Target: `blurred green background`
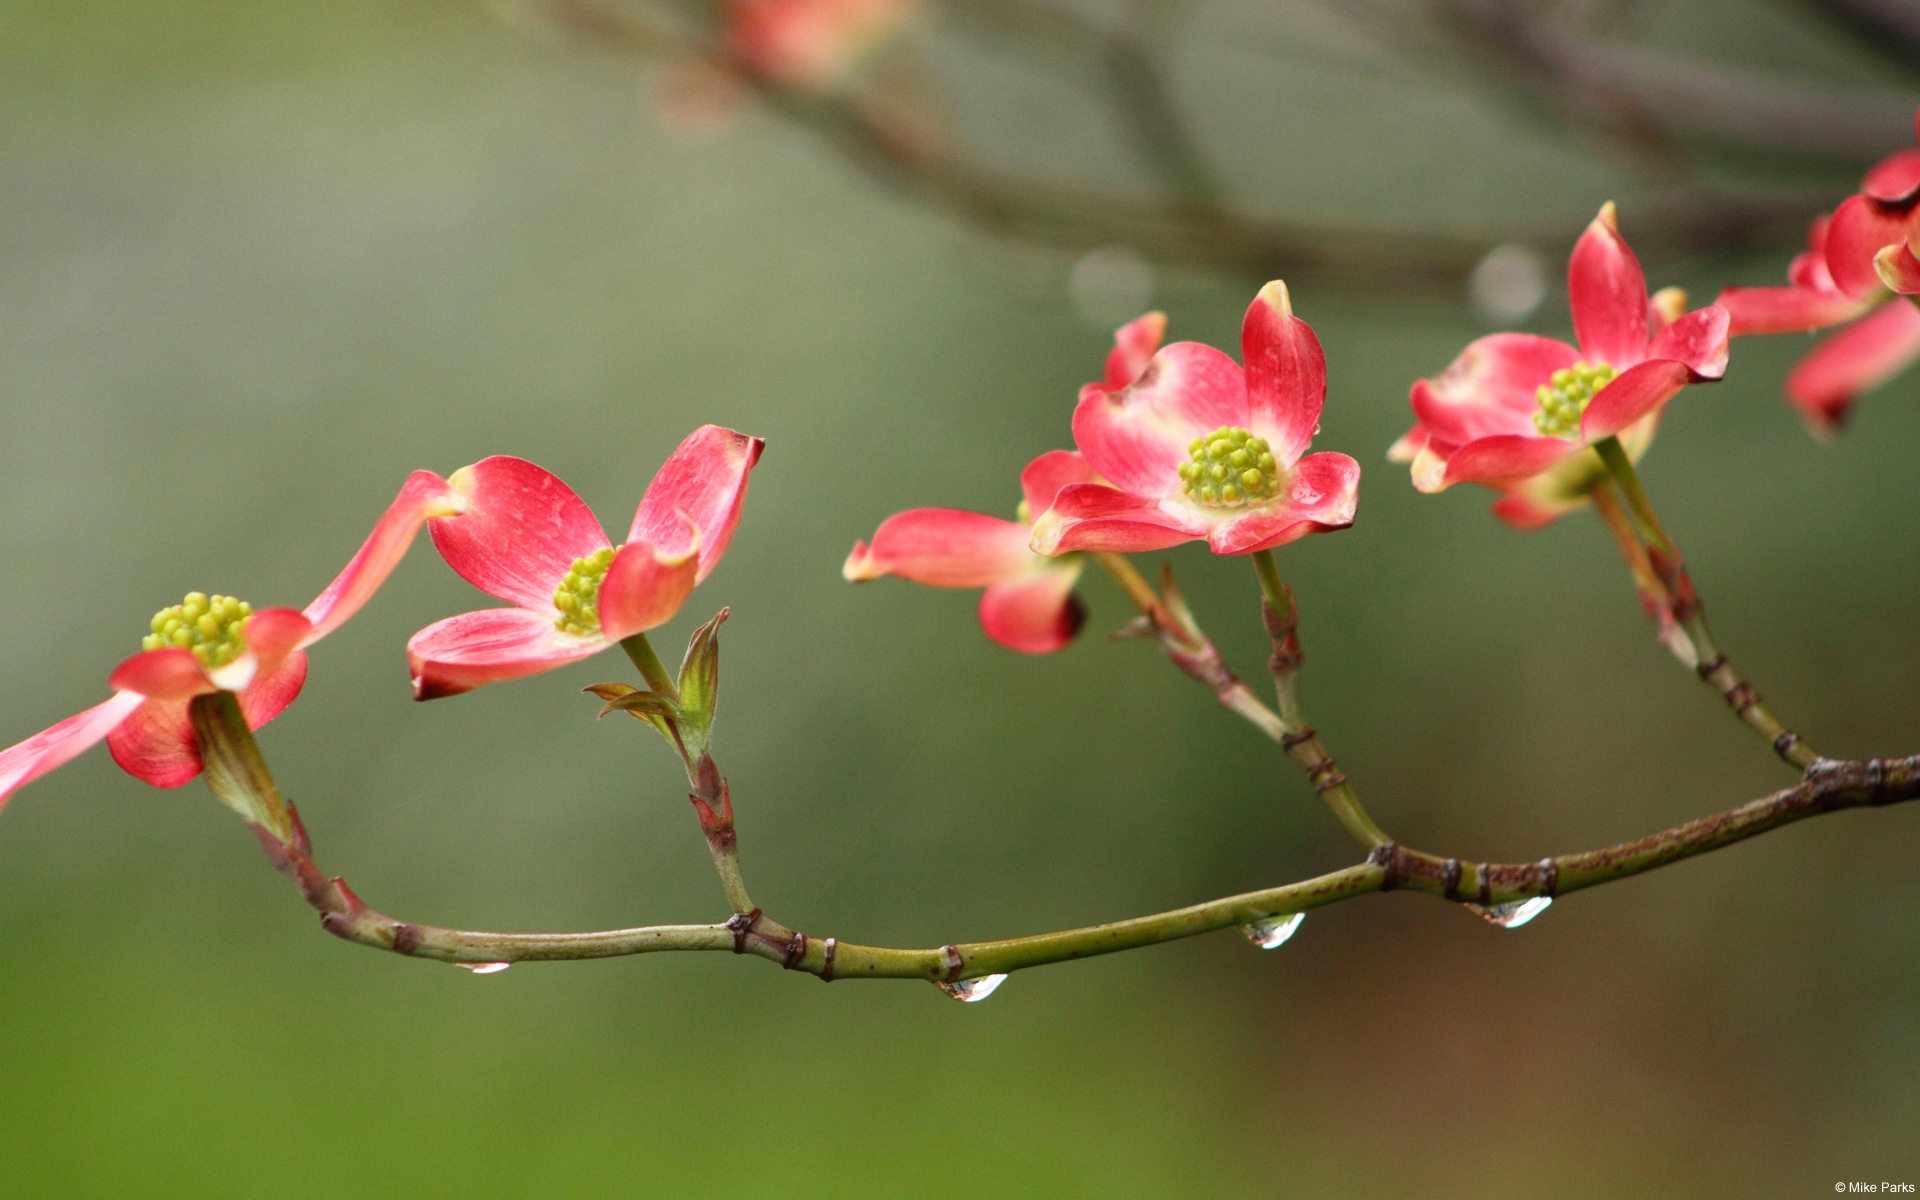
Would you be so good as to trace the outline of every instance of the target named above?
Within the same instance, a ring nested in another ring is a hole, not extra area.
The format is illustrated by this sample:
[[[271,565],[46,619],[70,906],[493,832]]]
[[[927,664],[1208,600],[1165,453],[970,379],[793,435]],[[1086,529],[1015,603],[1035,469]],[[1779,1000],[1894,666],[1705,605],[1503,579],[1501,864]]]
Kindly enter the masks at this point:
[[[1020,464],[1067,439],[1071,400],[1108,343],[1067,301],[1069,255],[987,241],[876,190],[790,128],[752,111],[701,137],[663,124],[633,63],[524,33],[473,3],[165,4],[16,0],[0,8],[0,647],[0,743],[92,704],[153,611],[193,587],[299,606],[339,568],[407,471],[513,452],[568,478],[617,533],[663,455],[695,424],[717,420],[769,439],[743,525],[725,563],[658,644],[730,604],[721,741],[756,899],[814,935],[910,945],[1013,935],[1167,908],[1339,866],[1355,854],[1295,772],[1143,644],[1104,644],[1126,606],[1089,576],[1090,634],[1062,656],[1028,660],[986,642],[967,593],[840,581],[841,557],[891,511],[929,503],[1011,512]],[[1261,954],[1230,933],[1015,977],[987,1004],[962,1006],[919,984],[818,984],[753,961],[692,954],[470,974],[330,940],[203,788],[147,790],[96,752],[18,795],[0,820],[0,1196],[1258,1196],[1368,1193],[1815,1196],[1843,1179],[1920,1181],[1920,826],[1911,810],[1841,814],[1563,903],[1511,934],[1427,898],[1384,896],[1315,913],[1285,949]],[[1304,610],[1310,708],[1380,821],[1410,844],[1469,857],[1525,859],[1637,835],[1781,787],[1785,772],[1653,643],[1610,542],[1587,514],[1516,536],[1469,489],[1423,498],[1382,453],[1407,422],[1406,387],[1486,329],[1462,307],[1295,294],[1328,349],[1333,386],[1318,447],[1353,452],[1368,472],[1357,527],[1282,552]],[[638,724],[595,720],[583,684],[631,673],[617,658],[427,706],[408,700],[401,644],[416,627],[483,601],[422,548],[366,612],[318,651],[305,697],[262,741],[328,867],[382,909],[416,921],[520,930],[717,919],[725,911],[672,762]],[[1920,750],[1920,524],[1914,518],[1920,375],[1868,398],[1843,441],[1815,445],[1777,395],[1800,339],[1739,343],[1729,381],[1676,402],[1645,469],[1728,646],[1786,719],[1836,755]],[[1590,213],[1617,183],[1586,151],[1458,96],[1310,72],[1276,86],[1284,119],[1244,124],[1239,162],[1287,205],[1368,214]],[[1171,555],[1214,637],[1250,673],[1263,659],[1251,570],[1189,548]],[[1159,282],[1175,335],[1231,346],[1256,281],[1167,271]],[[1785,27],[1742,21],[1723,35],[1760,59],[1821,61]],[[1785,251],[1660,283],[1775,282]]]

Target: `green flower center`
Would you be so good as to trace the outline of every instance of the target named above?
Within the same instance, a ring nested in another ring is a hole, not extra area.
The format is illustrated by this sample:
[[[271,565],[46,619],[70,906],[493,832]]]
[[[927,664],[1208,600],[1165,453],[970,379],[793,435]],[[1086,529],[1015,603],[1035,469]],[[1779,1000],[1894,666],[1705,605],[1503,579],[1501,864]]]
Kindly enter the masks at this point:
[[[1543,435],[1562,438],[1577,436],[1582,417],[1593,396],[1618,374],[1610,364],[1578,361],[1570,367],[1557,370],[1551,375],[1549,383],[1541,385],[1535,392],[1539,409],[1533,416],[1534,425]]]
[[[1180,465],[1179,474],[1186,496],[1207,507],[1235,507],[1260,502],[1277,494],[1283,474],[1266,441],[1239,427],[1221,427],[1189,444],[1190,461]]]
[[[245,629],[255,611],[249,603],[225,595],[190,592],[177,604],[160,610],[151,620],[149,633],[142,641],[143,650],[177,648],[189,651],[207,668],[214,669],[230,663],[245,650]]]
[[[560,631],[580,636],[591,636],[599,633],[598,600],[600,588],[618,548],[607,548],[575,560],[554,594],[554,603],[559,612],[554,624]]]

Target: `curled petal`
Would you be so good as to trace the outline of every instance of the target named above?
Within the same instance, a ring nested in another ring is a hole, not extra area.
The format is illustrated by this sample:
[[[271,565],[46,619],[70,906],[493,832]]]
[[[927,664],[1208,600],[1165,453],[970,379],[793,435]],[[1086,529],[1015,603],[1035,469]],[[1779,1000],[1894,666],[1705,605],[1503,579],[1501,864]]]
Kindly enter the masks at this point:
[[[163,700],[182,700],[219,690],[205,666],[188,650],[176,646],[138,652],[120,663],[109,676],[108,685],[117,691],[136,693],[144,697]]]
[[[1889,203],[1897,203],[1914,198],[1920,191],[1920,150],[1909,149],[1896,152],[1884,159],[1868,172],[1863,179],[1861,191],[1872,198]]]
[[[430,518],[455,516],[463,511],[467,499],[448,482],[432,472],[422,470],[413,472],[365,542],[343,570],[304,611],[311,625],[302,644],[311,644],[337,628],[365,604],[406,554],[423,522]]]
[[[602,637],[580,637],[560,632],[549,615],[522,609],[491,609],[456,615],[424,628],[410,639],[407,648],[415,699],[426,700],[461,693],[489,684],[543,672],[599,652],[608,644]]]
[[[1274,450],[1288,466],[1296,462],[1309,446],[1319,423],[1326,392],[1326,365],[1322,350],[1311,328],[1293,315],[1285,283],[1275,280],[1264,286],[1248,309],[1243,320],[1242,345],[1247,394],[1255,432],[1273,439]]]
[[[1424,425],[1417,424],[1394,443],[1387,452],[1387,461],[1403,464],[1411,463],[1431,443],[1431,435]]]
[[[1729,313],[1716,306],[1709,306],[1686,314],[1664,328],[1654,337],[1647,351],[1648,359],[1670,359],[1684,363],[1698,380],[1716,380],[1724,376],[1729,356]]]
[[[1159,497],[1179,487],[1178,466],[1188,460],[1188,445],[1195,437],[1223,426],[1247,427],[1250,421],[1244,374],[1233,358],[1200,343],[1180,342],[1158,351],[1139,380],[1123,391],[1111,392],[1097,384],[1083,388],[1073,419],[1074,439],[1094,470],[1120,488],[1139,496]]]
[[[1900,295],[1920,294],[1920,259],[1916,259],[1909,242],[1902,242],[1883,249],[1876,255],[1874,264],[1878,275],[1887,288]]]
[[[1243,554],[1287,544],[1311,533],[1342,529],[1351,525],[1355,517],[1360,466],[1348,455],[1329,452],[1310,455],[1300,460],[1289,474],[1287,494],[1284,503],[1268,505],[1215,527],[1208,535],[1209,547],[1217,554]]]
[[[618,552],[609,567],[599,592],[598,611],[604,637],[611,642],[657,627],[673,617],[696,586],[699,569],[699,538],[693,544],[678,552],[660,551],[644,543],[629,542]]]
[[[988,586],[980,599],[979,616],[982,627],[992,640],[1017,651],[1030,654],[1051,653],[1069,644],[1085,622],[1086,611],[1073,589],[1081,570],[1081,559],[1045,561],[1042,565]]]
[[[637,509],[627,540],[674,552],[687,548],[690,529],[681,514],[688,516],[698,537],[698,579],[704,581],[724,554],[738,524],[747,491],[749,475],[763,451],[764,441],[713,424],[696,429],[679,445],[655,475]]]
[[[210,673],[215,682],[232,690],[244,690],[256,676],[274,673],[291,654],[315,640],[312,624],[304,613],[284,608],[271,608],[256,612],[246,625],[246,653],[240,661],[250,664],[245,672],[234,677],[226,677],[220,669]]]
[[[1056,497],[1053,507],[1034,522],[1031,547],[1037,553],[1050,556],[1079,550],[1127,553],[1163,549],[1205,535],[1207,527],[1164,511],[1156,501],[1099,485],[1077,485],[1064,488]]]
[[[1120,390],[1132,384],[1143,372],[1164,338],[1167,321],[1165,313],[1153,312],[1131,321],[1115,332],[1114,345],[1105,362],[1104,383],[1109,390]]]
[[[148,700],[108,735],[108,745],[116,763],[129,773],[154,787],[169,788],[185,785],[200,774],[203,763],[189,714],[190,696]],[[295,651],[283,655],[271,670],[256,671],[237,698],[250,729],[260,728],[278,716],[297,696],[307,676],[306,654]]]
[[[456,573],[487,594],[525,608],[552,611],[553,594],[575,561],[610,545],[589,508],[564,482],[536,464],[509,456],[493,456],[454,473],[449,483],[465,500],[465,511],[458,516],[432,519],[428,527],[436,548]]]
[[[871,545],[858,543],[843,568],[843,575],[852,582],[893,575],[926,585],[940,587],[980,587],[1002,580],[1031,568],[1034,556],[1027,526],[982,514],[952,509],[926,508],[905,511],[888,518],[876,531]]]
[[[0,752],[0,809],[14,792],[67,762],[105,738],[146,701],[137,693],[119,692],[108,700],[64,720]]]
[[[1100,477],[1078,452],[1057,450],[1043,453],[1027,465],[1021,476],[1022,493],[1029,521],[1050,507],[1059,491],[1068,485],[1095,483]]]
[[[308,670],[308,659],[305,653],[296,651],[286,655],[270,668],[264,666],[239,695],[239,705],[250,729],[259,729],[273,720],[296,699],[304,685]]]
[[[1786,395],[1814,431],[1822,435],[1834,433],[1847,415],[1854,398],[1886,381],[1920,357],[1920,309],[1911,301],[1896,298],[1819,343],[1794,367],[1785,380]]]
[[[1871,301],[1853,297],[1837,291],[1819,291],[1805,287],[1737,287],[1722,290],[1714,304],[1729,314],[1729,336],[1809,331],[1853,319],[1871,305]]]
[[[1646,356],[1648,339],[1648,297],[1644,276],[1636,257],[1618,232],[1614,205],[1608,202],[1577,242],[1568,269],[1569,298],[1578,342],[1587,361],[1603,361],[1623,370],[1638,363]]]
[[[1553,372],[1578,362],[1578,352],[1564,342],[1528,334],[1504,333],[1481,338],[1469,344],[1444,373],[1432,379],[1416,381],[1409,397],[1417,418],[1435,441],[1454,446],[1497,434],[1531,435],[1536,431],[1531,417],[1538,411],[1538,388],[1547,383]]]
[[[1518,482],[1550,468],[1567,456],[1582,449],[1580,444],[1553,437],[1505,434],[1478,439],[1458,448],[1446,457],[1444,470],[1436,487],[1421,490],[1437,490],[1461,482],[1475,482],[1496,485]],[[1415,461],[1416,486],[1420,486],[1419,462]]]
[[[1668,359],[1650,359],[1623,373],[1605,386],[1593,397],[1581,419],[1581,436],[1584,441],[1591,443],[1620,432],[1659,408],[1691,380],[1690,368],[1684,363]]]
[[[1837,287],[1854,297],[1866,297],[1878,292],[1883,285],[1875,267],[1875,258],[1885,247],[1906,241],[1910,217],[1909,212],[1890,208],[1867,196],[1855,195],[1842,203],[1834,212],[1828,226],[1826,253],[1828,266]]]

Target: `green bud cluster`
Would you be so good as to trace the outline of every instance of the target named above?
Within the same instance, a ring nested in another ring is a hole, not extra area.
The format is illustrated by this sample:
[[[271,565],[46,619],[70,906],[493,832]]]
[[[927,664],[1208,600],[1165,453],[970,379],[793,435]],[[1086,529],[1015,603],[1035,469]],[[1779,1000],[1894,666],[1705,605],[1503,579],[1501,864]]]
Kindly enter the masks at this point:
[[[142,640],[143,650],[178,648],[188,650],[209,670],[233,662],[245,649],[245,629],[254,612],[250,604],[225,595],[189,592],[180,603],[160,610],[150,621],[151,632]]]
[[[1609,364],[1578,361],[1570,367],[1557,370],[1550,376],[1550,382],[1539,387],[1535,393],[1539,409],[1533,416],[1534,425],[1544,435],[1554,437],[1571,437],[1577,435],[1583,414],[1595,394],[1616,377],[1617,371]]]
[[[597,606],[602,583],[616,552],[616,548],[607,548],[575,560],[554,594],[554,603],[559,613],[554,624],[560,631],[581,636],[591,636],[601,632]]]
[[[1179,474],[1185,495],[1207,507],[1234,507],[1266,500],[1278,492],[1282,474],[1266,440],[1236,427],[1221,427],[1189,444],[1190,461],[1180,465]]]

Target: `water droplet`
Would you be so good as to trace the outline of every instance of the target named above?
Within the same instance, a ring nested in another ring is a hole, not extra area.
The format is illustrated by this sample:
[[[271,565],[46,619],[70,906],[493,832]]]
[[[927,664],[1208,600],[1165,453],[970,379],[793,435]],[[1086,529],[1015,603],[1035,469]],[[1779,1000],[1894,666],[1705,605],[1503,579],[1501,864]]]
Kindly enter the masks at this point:
[[[505,971],[513,964],[509,962],[485,962],[479,963],[463,962],[453,964],[476,975],[488,975]]]
[[[1254,921],[1242,926],[1241,930],[1248,940],[1261,949],[1270,950],[1283,945],[1295,934],[1304,919],[1304,912],[1279,915]]]
[[[1470,904],[1464,906],[1490,923],[1509,929],[1517,928],[1531,921],[1551,905],[1552,898],[1544,896],[1536,896],[1525,900],[1493,906]]]
[[[1009,977],[1003,973],[964,980],[952,984],[941,982],[936,985],[950,996],[963,1002],[977,1002],[986,999]]]

